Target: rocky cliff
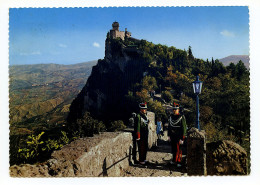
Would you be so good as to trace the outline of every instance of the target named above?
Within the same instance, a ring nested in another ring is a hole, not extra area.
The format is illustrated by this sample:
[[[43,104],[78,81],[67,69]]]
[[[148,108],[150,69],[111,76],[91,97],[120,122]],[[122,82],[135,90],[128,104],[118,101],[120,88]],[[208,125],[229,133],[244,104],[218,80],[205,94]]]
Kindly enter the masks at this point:
[[[128,91],[132,86],[134,84],[138,82],[142,79],[145,68],[145,63],[142,57],[142,52],[136,47],[130,47],[126,46],[122,40],[118,39],[110,39],[109,36],[106,40],[105,56],[103,60],[99,60],[96,66],[92,67],[92,72],[86,84],[78,95],[71,104],[70,111],[68,118],[68,122],[73,122],[77,120],[75,119],[81,118],[86,111],[90,112],[93,117],[103,120],[117,120],[126,118],[134,108],[125,106],[125,95],[127,95]]]

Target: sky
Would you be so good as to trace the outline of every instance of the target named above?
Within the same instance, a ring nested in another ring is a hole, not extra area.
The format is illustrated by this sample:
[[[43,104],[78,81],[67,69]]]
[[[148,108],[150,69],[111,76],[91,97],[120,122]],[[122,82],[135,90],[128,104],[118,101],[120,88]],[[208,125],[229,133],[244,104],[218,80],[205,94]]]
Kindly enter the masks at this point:
[[[71,64],[90,61],[94,60],[103,59],[105,54],[105,40],[107,32],[112,28],[112,23],[116,20],[120,25],[120,30],[124,31],[126,27],[132,34],[132,37],[147,40],[156,44],[161,44],[187,50],[190,45],[192,48],[193,54],[196,58],[207,59],[220,59],[230,55],[249,55],[249,20],[248,7],[244,6],[237,6],[221,7],[146,7],[136,8],[137,7],[108,8],[11,8],[9,12],[9,61],[10,65],[32,64],[45,63]]]

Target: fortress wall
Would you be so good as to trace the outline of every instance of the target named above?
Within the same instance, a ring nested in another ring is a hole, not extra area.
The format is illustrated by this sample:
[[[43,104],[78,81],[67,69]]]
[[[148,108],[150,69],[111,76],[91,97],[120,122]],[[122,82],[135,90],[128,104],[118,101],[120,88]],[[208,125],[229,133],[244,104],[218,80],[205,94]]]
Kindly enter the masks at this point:
[[[123,31],[116,31],[116,38],[119,37],[123,40],[125,39],[125,32]]]

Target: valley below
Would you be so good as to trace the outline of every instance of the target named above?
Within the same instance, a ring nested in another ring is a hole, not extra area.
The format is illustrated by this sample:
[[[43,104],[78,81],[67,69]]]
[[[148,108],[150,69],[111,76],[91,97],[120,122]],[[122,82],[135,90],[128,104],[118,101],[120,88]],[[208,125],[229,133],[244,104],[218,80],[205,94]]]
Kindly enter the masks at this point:
[[[47,130],[52,127],[61,126],[64,124],[67,115],[69,111],[70,104],[80,91],[85,84],[91,73],[92,66],[96,65],[97,61],[88,62],[71,65],[45,64],[29,65],[24,65],[10,66],[9,71],[10,79],[9,84],[10,132],[11,135],[29,134],[34,132],[36,130]]]

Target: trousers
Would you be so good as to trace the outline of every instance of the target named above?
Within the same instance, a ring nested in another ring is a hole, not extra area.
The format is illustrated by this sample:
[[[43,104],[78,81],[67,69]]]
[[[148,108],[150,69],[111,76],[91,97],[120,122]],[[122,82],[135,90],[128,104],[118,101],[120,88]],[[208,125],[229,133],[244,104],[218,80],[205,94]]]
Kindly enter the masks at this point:
[[[179,140],[179,137],[177,137],[171,136],[171,146],[173,158],[173,162],[180,163],[182,160],[182,146],[179,142],[180,138]]]
[[[148,147],[148,130],[147,131],[146,129],[142,131],[141,129],[141,135],[140,140],[137,141],[139,154],[139,162],[144,162],[146,159]]]

